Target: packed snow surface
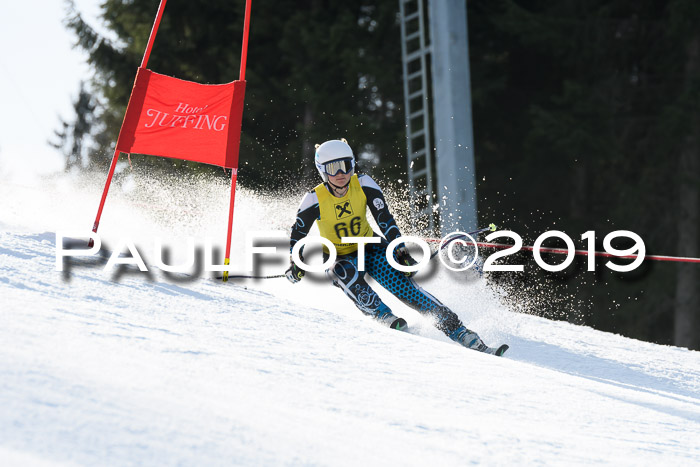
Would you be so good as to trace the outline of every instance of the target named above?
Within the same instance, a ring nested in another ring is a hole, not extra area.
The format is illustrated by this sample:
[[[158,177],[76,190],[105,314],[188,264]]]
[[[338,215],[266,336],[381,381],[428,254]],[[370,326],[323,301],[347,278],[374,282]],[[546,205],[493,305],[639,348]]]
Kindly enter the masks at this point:
[[[90,231],[100,194],[100,185],[79,182],[75,176],[0,184],[0,465],[448,465],[599,464],[622,465],[700,465],[700,352],[651,344],[563,322],[556,322],[508,310],[483,278],[465,277],[438,267],[424,273],[419,283],[451,308],[490,345],[508,343],[511,347],[503,359],[464,349],[441,334],[423,317],[383,294],[395,313],[408,321],[412,332],[392,331],[365,317],[318,273],[293,286],[284,279],[220,282],[203,273],[171,276],[152,266],[154,238],[172,242],[173,263],[185,256],[186,239],[210,237],[221,247],[225,236],[228,195],[226,184],[207,181],[160,186],[129,178],[112,188],[99,230],[106,247],[117,246],[121,237],[133,240],[149,266],[148,274],[131,267],[116,274],[104,273],[105,259],[77,258],[67,262],[65,272],[56,271],[56,231]],[[245,232],[287,229],[293,222],[298,199],[265,198],[244,190],[237,197],[233,264],[241,264]],[[257,273],[276,274],[285,271],[286,259],[265,263]]]

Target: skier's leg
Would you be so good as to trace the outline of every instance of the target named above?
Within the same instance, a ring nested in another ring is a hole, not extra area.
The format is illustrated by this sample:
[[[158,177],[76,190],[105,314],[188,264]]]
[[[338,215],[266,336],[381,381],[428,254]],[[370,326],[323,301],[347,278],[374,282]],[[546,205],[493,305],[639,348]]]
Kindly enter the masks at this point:
[[[406,321],[393,315],[390,309],[367,283],[364,278],[365,272],[358,271],[357,264],[357,256],[353,254],[349,255],[339,256],[333,266],[325,272],[331,281],[342,290],[348,296],[363,313],[371,316],[381,322],[394,329],[403,329],[406,325]]]
[[[466,347],[478,350],[483,350],[487,347],[476,333],[466,328],[455,313],[401,272],[393,268],[386,259],[386,243],[368,246],[365,259],[367,273],[381,285],[404,303],[422,314],[434,316],[437,320],[436,326],[450,338]]]

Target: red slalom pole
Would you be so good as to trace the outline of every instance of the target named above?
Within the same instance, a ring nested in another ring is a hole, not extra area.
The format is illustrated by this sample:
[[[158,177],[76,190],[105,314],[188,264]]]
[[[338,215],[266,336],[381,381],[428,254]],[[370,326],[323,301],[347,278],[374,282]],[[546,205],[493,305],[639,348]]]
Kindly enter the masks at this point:
[[[231,183],[231,191],[229,213],[227,239],[225,253],[224,265],[228,266],[230,262],[232,238],[232,230],[235,199],[235,195],[237,180],[237,167],[232,168]],[[245,74],[247,62],[247,55],[251,6],[251,0],[246,0],[245,14],[244,19],[244,27],[242,45],[240,71],[239,81],[245,81]],[[224,283],[228,281],[228,270],[224,270],[222,277]]]
[[[240,74],[239,81],[245,81],[245,75],[247,60],[248,38],[249,34],[249,30],[251,7],[251,0],[246,0],[243,40],[241,56]]]
[[[106,183],[103,192],[96,217],[93,225],[92,232],[96,233],[98,228],[101,216],[106,200],[106,199],[116,167],[119,155],[119,152],[116,148],[111,162],[111,163]],[[92,237],[88,243],[88,247],[92,248],[94,244]]]
[[[108,175],[103,192],[96,217],[92,230],[95,234],[97,231],[106,199],[113,177],[119,156],[119,151],[115,148]],[[153,25],[142,61],[141,68],[146,68],[150,55],[162,17],[167,0],[161,0],[157,14]],[[92,247],[94,243],[91,238],[88,243],[88,247]]]
[[[150,55],[157,33],[162,17],[163,13],[167,0],[161,0],[158,11],[156,17],[154,21],[145,52],[142,61],[140,68],[146,68]]]
[[[224,265],[227,266],[230,264],[230,259],[232,239],[232,233],[233,217],[235,201],[235,196],[237,180],[237,167],[232,169],[231,185],[230,202],[228,224],[228,230],[226,248],[226,256],[224,261]],[[223,271],[223,281],[227,283],[228,277],[228,270]]]

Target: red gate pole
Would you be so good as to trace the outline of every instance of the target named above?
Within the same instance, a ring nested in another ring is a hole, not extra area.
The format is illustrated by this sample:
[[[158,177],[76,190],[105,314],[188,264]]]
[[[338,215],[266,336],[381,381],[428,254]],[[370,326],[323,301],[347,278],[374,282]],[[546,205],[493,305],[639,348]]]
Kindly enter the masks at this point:
[[[163,13],[167,0],[161,0],[159,7],[158,12],[154,21],[147,45],[141,65],[141,68],[146,68],[150,55],[155,39],[161,20]]]
[[[111,162],[111,163],[106,182],[98,209],[97,213],[96,218],[93,225],[92,232],[96,233],[98,228],[101,216],[112,179],[114,174],[118,159],[119,152],[116,148]],[[91,237],[88,243],[88,247],[93,248],[94,242]]]
[[[96,233],[98,228],[104,206],[109,189],[115,170],[120,152],[115,148],[108,175],[105,185],[92,231],[94,233]],[[145,68],[149,59],[152,48],[161,20],[167,0],[161,0],[157,14],[151,31],[146,49],[141,64],[141,68]],[[94,242],[91,238],[89,241],[89,247],[92,247]]]
[[[249,32],[249,28],[251,8],[251,0],[246,0],[245,16],[244,23],[244,31],[242,48],[239,81],[245,81],[245,75],[247,59],[248,40]]]
[[[232,231],[233,217],[235,201],[235,197],[237,178],[237,168],[232,169],[231,183],[230,202],[229,209],[228,228],[226,250],[225,249],[226,255],[224,262],[224,265],[228,266],[230,264],[230,260],[232,237]],[[223,282],[228,282],[228,273],[230,272],[226,269],[223,273]]]
[[[230,263],[233,217],[235,200],[235,195],[237,179],[237,167],[232,168],[231,183],[231,191],[229,211],[228,228],[224,265],[228,266]],[[241,57],[240,74],[239,81],[245,81],[245,74],[247,59],[247,54],[249,30],[251,7],[251,0],[246,0],[243,37]],[[228,270],[223,271],[223,282],[228,282]]]

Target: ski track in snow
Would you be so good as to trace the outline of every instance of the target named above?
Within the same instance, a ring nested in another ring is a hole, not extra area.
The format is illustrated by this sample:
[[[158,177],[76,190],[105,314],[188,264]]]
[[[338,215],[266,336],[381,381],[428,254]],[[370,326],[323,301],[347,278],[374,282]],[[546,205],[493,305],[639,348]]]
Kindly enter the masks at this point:
[[[492,345],[506,341],[511,347],[503,359],[470,351],[451,342],[426,319],[382,293],[396,314],[408,320],[411,333],[391,331],[365,317],[337,290],[316,274],[293,286],[284,279],[221,283],[204,276],[175,281],[156,269],[147,274],[132,270],[115,277],[102,272],[104,261],[86,258],[73,260],[68,274],[55,271],[55,230],[91,226],[100,189],[81,187],[65,176],[34,187],[0,183],[0,388],[0,464],[5,465],[410,465],[519,464],[700,465],[700,352],[642,342],[588,328],[507,311],[482,279],[461,279],[443,270],[434,271],[419,281]],[[147,244],[154,235],[220,236],[225,232],[227,191],[219,183],[203,183],[191,188],[202,204],[190,208],[203,211],[200,220],[182,218],[178,206],[159,212],[113,187],[100,228],[106,243],[126,233]],[[236,245],[247,230],[285,229],[295,216],[296,200],[275,203],[245,191],[237,196]],[[284,262],[268,264],[263,273],[278,274]],[[170,229],[177,222],[190,228]],[[217,206],[212,214],[201,206]]]

